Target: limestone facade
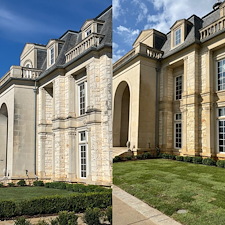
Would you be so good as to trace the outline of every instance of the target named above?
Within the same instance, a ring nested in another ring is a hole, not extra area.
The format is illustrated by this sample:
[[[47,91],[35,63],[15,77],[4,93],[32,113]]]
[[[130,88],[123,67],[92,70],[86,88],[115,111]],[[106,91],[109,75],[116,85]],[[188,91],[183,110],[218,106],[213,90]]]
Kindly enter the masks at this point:
[[[157,148],[162,152],[172,153],[179,155],[189,155],[193,156],[198,155],[205,157],[225,158],[225,137],[224,130],[225,126],[224,122],[225,110],[225,38],[225,17],[221,13],[225,5],[225,2],[214,4],[213,11],[202,18],[194,15],[187,19],[176,21],[167,35],[153,29],[142,31],[136,40],[133,45],[133,49],[115,63],[113,67],[113,148],[125,147],[127,142],[130,149],[136,152],[151,151],[155,153]],[[125,113],[127,119],[125,127],[123,117]],[[127,138],[123,141],[124,136]]]
[[[6,177],[10,180],[25,178],[37,178],[43,180],[63,181],[105,185],[110,185],[112,178],[111,172],[112,124],[112,103],[111,99],[112,79],[112,25],[112,11],[111,6],[94,19],[88,20],[84,23],[79,32],[69,30],[58,39],[50,40],[47,45],[26,44],[22,53],[20,66],[12,66],[10,70],[0,81],[0,140],[4,144],[0,146],[0,177]]]

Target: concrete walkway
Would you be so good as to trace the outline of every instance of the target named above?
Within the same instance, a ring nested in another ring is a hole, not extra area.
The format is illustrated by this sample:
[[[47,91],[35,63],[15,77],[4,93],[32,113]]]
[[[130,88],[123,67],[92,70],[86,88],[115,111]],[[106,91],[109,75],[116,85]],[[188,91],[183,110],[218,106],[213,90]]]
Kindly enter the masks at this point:
[[[118,187],[117,186],[113,186],[113,225],[182,225],[159,211],[151,207],[145,203],[133,196],[124,191]]]

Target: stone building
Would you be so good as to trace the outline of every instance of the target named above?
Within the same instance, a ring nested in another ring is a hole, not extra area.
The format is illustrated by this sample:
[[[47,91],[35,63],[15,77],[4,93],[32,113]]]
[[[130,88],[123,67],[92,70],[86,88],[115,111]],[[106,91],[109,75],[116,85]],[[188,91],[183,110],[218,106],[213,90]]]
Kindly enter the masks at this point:
[[[113,67],[113,98],[114,104],[113,121],[113,140],[114,154],[118,154],[125,151],[127,142],[129,143],[129,148],[135,152],[154,151],[159,147],[160,151],[180,155],[199,155],[205,157],[225,158],[225,2],[218,2],[213,7],[213,11],[201,18],[195,15],[193,15],[187,19],[182,19],[175,22],[170,29],[169,33],[165,34],[153,29],[146,30],[142,31],[136,40],[133,45],[133,49],[116,62]]]
[[[20,58],[20,66],[12,66],[9,72],[4,75],[0,81],[0,177],[10,180],[16,180],[29,177],[44,180],[82,182],[92,184],[111,185],[111,169],[112,123],[111,95],[112,81],[112,66],[111,62],[112,54],[112,10],[110,6],[94,19],[86,20],[79,32],[70,30],[57,39],[52,39],[45,45],[26,43]]]

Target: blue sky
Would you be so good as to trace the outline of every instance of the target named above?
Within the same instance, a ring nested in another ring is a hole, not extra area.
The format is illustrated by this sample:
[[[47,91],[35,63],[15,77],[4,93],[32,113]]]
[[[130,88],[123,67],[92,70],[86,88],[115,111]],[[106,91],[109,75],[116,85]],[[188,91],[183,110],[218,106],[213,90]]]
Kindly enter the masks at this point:
[[[132,48],[132,45],[141,30],[154,28],[164,33],[168,33],[170,28],[177,20],[185,18],[189,18],[191,15],[195,14],[200,17],[201,17],[212,11],[212,7],[218,0],[113,0],[113,50],[114,54],[113,59],[115,61],[117,60]]]
[[[19,61],[20,55],[26,42],[32,43],[47,44],[49,39],[59,38],[62,34],[68,30],[77,30],[79,31],[84,21],[95,17],[112,4],[112,0],[62,0],[29,0],[31,1],[23,0],[0,0],[0,77],[4,75],[9,69],[11,65],[19,65]]]

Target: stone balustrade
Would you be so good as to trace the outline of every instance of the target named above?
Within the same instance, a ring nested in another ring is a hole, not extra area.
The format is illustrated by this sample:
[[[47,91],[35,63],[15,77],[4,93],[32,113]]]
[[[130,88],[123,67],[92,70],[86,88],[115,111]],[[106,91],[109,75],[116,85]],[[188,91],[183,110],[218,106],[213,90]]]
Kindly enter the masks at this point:
[[[102,40],[104,36],[99,34],[93,33],[87,37],[80,43],[73,48],[65,54],[66,58],[66,62],[68,62],[82,53],[86,50],[91,47],[96,47],[100,45],[101,41]]]
[[[221,29],[222,31],[225,27],[225,17],[224,17],[220,19],[211,24],[204,28],[200,30],[200,38],[201,40],[206,38],[220,31]]]
[[[157,59],[161,59],[163,55],[163,51],[158,50],[147,45],[142,43],[138,43],[140,44],[135,48],[134,48],[125,55],[120,59],[114,63],[113,68],[114,70],[118,68],[120,66],[126,62],[131,58],[136,55],[140,54],[144,56],[146,56],[150,58]]]
[[[16,78],[33,79],[37,78],[40,74],[43,71],[38,69],[32,68],[30,68],[18,66],[11,66],[10,71],[7,72],[0,80],[0,86],[2,86],[10,77]]]

